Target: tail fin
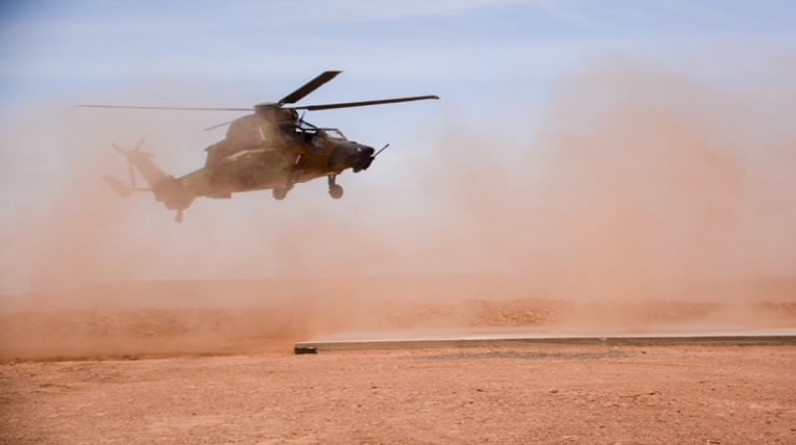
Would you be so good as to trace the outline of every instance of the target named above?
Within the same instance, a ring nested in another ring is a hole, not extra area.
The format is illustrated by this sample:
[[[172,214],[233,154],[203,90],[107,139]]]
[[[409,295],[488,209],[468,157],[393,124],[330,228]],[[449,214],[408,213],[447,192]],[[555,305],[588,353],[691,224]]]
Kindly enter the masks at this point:
[[[133,188],[125,184],[113,175],[107,175],[102,178],[114,189],[114,190],[120,197],[125,198],[129,197],[133,190]]]
[[[113,145],[116,149],[126,157],[130,169],[131,187],[127,186],[113,176],[106,176],[105,179],[120,196],[127,196],[133,191],[152,191],[157,201],[163,202],[168,209],[178,211],[177,218],[178,223],[182,220],[182,211],[190,206],[195,196],[188,191],[178,179],[165,173],[151,160],[153,154],[140,150],[143,140],[134,150],[125,150]],[[149,187],[148,189],[136,188],[133,168],[138,171]]]
[[[168,176],[150,159],[153,157],[152,153],[146,152],[137,147],[136,149],[122,152],[126,157],[129,165],[136,168],[150,188],[154,188],[154,186],[166,178]]]

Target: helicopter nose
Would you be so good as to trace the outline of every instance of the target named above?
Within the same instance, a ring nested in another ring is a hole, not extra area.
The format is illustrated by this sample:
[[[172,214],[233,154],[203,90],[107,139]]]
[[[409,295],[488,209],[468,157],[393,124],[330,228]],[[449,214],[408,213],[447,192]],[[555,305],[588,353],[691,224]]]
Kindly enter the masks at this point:
[[[358,172],[368,168],[372,162],[375,152],[373,148],[359,143],[347,141],[340,144],[335,148],[330,160],[330,168],[341,171],[350,167],[354,172]]]
[[[371,147],[360,144],[357,144],[356,153],[352,157],[352,168],[355,173],[367,169],[371,164],[373,162],[375,150]]]

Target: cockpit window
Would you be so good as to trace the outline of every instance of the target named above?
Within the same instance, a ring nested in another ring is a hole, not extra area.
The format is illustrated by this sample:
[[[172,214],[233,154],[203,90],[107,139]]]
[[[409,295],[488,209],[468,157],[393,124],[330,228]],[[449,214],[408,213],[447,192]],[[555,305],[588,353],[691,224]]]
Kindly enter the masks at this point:
[[[339,129],[333,128],[321,128],[314,125],[304,120],[300,120],[296,127],[298,131],[309,135],[335,139],[348,140]]]

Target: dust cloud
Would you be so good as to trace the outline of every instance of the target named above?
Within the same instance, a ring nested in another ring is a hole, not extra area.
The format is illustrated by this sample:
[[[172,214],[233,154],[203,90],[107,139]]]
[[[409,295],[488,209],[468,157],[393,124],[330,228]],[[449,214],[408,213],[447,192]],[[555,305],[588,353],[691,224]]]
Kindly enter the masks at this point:
[[[542,270],[544,278],[553,279],[555,296],[575,298],[670,298],[687,295],[689,299],[715,300],[768,297],[745,285],[792,278],[796,266],[794,168],[794,136],[785,116],[766,115],[766,106],[741,95],[733,95],[709,88],[649,66],[628,64],[594,68],[586,74],[566,81],[547,125],[548,133],[527,146],[540,145],[535,161],[543,166],[477,166],[498,173],[482,174],[460,200],[474,218],[467,228],[479,239],[489,239],[525,273]],[[509,169],[539,172],[540,177],[512,183],[488,182]],[[461,183],[473,182],[471,178],[461,178]]]
[[[25,172],[5,167],[4,194],[22,189],[3,235],[3,284],[12,295],[4,299],[3,357],[21,357],[218,351],[250,338],[290,340],[325,332],[391,328],[431,328],[439,326],[578,325],[639,326],[678,321],[741,324],[788,323],[769,302],[792,302],[796,285],[796,164],[795,135],[772,95],[714,89],[649,64],[612,60],[562,80],[543,120],[532,127],[545,130],[518,137],[525,127],[489,121],[468,125],[452,115],[443,116],[436,135],[417,135],[418,154],[411,170],[396,165],[406,189],[370,177],[365,188],[357,175],[344,174],[349,196],[338,202],[327,198],[324,184],[299,185],[283,203],[261,193],[241,195],[230,201],[199,200],[188,212],[182,226],[147,195],[120,201],[98,178],[109,172],[125,177],[122,159],[106,148],[112,140],[132,145],[143,135],[162,167],[176,176],[202,165],[202,148],[221,136],[194,134],[208,123],[181,116],[169,121],[129,114],[67,113],[47,137],[24,125],[3,137],[4,153],[20,146],[51,146],[38,154],[51,160]],[[164,147],[188,147],[169,153]],[[380,175],[377,167],[363,175]]]
[[[515,280],[504,281],[515,294],[569,300],[572,306],[555,317],[557,323],[582,326],[613,325],[638,327],[664,321],[672,308],[655,302],[676,301],[691,303],[719,302],[732,307],[693,316],[712,324],[752,325],[769,323],[778,316],[756,306],[759,301],[792,301],[796,293],[796,155],[796,135],[778,102],[765,90],[733,92],[708,87],[655,66],[626,60],[610,60],[562,81],[548,117],[541,125],[545,133],[523,145],[508,146],[493,132],[474,132],[451,125],[449,143],[443,150],[448,170],[456,172],[441,200],[454,208],[451,219],[457,222],[444,243],[457,244],[477,269],[493,270],[496,265]],[[510,152],[525,149],[525,155],[481,157],[474,163],[463,153],[480,153],[482,146]]]

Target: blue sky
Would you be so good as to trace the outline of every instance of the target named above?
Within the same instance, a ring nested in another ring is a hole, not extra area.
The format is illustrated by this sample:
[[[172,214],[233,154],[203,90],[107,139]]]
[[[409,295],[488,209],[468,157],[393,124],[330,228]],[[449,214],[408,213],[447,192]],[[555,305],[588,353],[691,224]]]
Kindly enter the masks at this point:
[[[202,132],[201,128],[236,117],[228,114],[184,115],[76,110],[70,106],[81,103],[241,107],[278,99],[325,69],[340,69],[345,73],[304,99],[301,104],[351,101],[419,94],[439,94],[442,101],[311,113],[307,119],[323,126],[338,126],[351,138],[376,146],[391,142],[393,147],[378,164],[378,174],[348,175],[345,182],[362,195],[344,203],[315,203],[300,210],[345,224],[347,219],[329,212],[362,212],[361,201],[377,208],[363,217],[376,233],[387,218],[400,223],[402,206],[389,206],[379,198],[429,161],[437,143],[453,122],[468,122],[478,138],[493,124],[504,123],[504,142],[547,130],[543,117],[569,77],[596,65],[619,60],[640,60],[710,88],[746,92],[764,87],[776,105],[793,112],[796,68],[796,2],[721,0],[431,0],[229,1],[190,0],[117,2],[97,0],[1,2],[0,8],[0,142],[4,158],[0,179],[0,240],[6,247],[31,215],[40,215],[47,202],[73,192],[63,186],[75,177],[74,166],[105,153],[111,141],[133,146],[146,128],[154,129],[146,142],[169,172],[185,173],[202,164],[204,148],[224,134]],[[255,194],[226,202],[198,203],[186,217],[196,225],[207,215],[239,211],[261,216],[263,196]],[[152,212],[151,220],[142,214],[153,202],[127,202],[148,224],[171,223],[161,212]],[[171,226],[154,229],[191,243],[201,227],[175,229]],[[294,191],[297,202],[325,194],[323,183]],[[422,186],[409,183],[404,194],[393,198],[411,204]],[[7,271],[15,261],[12,249],[3,249],[0,266]],[[477,150],[467,155],[490,157],[496,152]],[[0,287],[18,287],[20,280],[8,279]],[[220,229],[219,242],[233,244]],[[232,218],[218,227],[235,227]],[[511,146],[498,153],[511,156]],[[146,240],[138,227],[133,235]]]
[[[705,1],[533,0],[357,1],[168,1],[110,2],[92,0],[60,1],[33,1],[2,5],[2,51],[0,55],[0,98],[5,106],[66,95],[101,98],[146,81],[187,81],[210,89],[234,90],[243,101],[246,94],[279,94],[324,69],[344,69],[354,80],[338,87],[337,95],[350,98],[356,91],[391,94],[424,89],[439,93],[465,104],[507,91],[506,82],[523,83],[523,88],[513,88],[512,95],[535,89],[588,58],[608,51],[638,54],[666,63],[682,63],[689,53],[725,51],[731,47],[738,60],[725,62],[727,66],[749,69],[748,62],[760,61],[767,51],[796,46],[793,28],[796,6],[790,1]],[[708,67],[692,66],[695,75],[719,77]]]

